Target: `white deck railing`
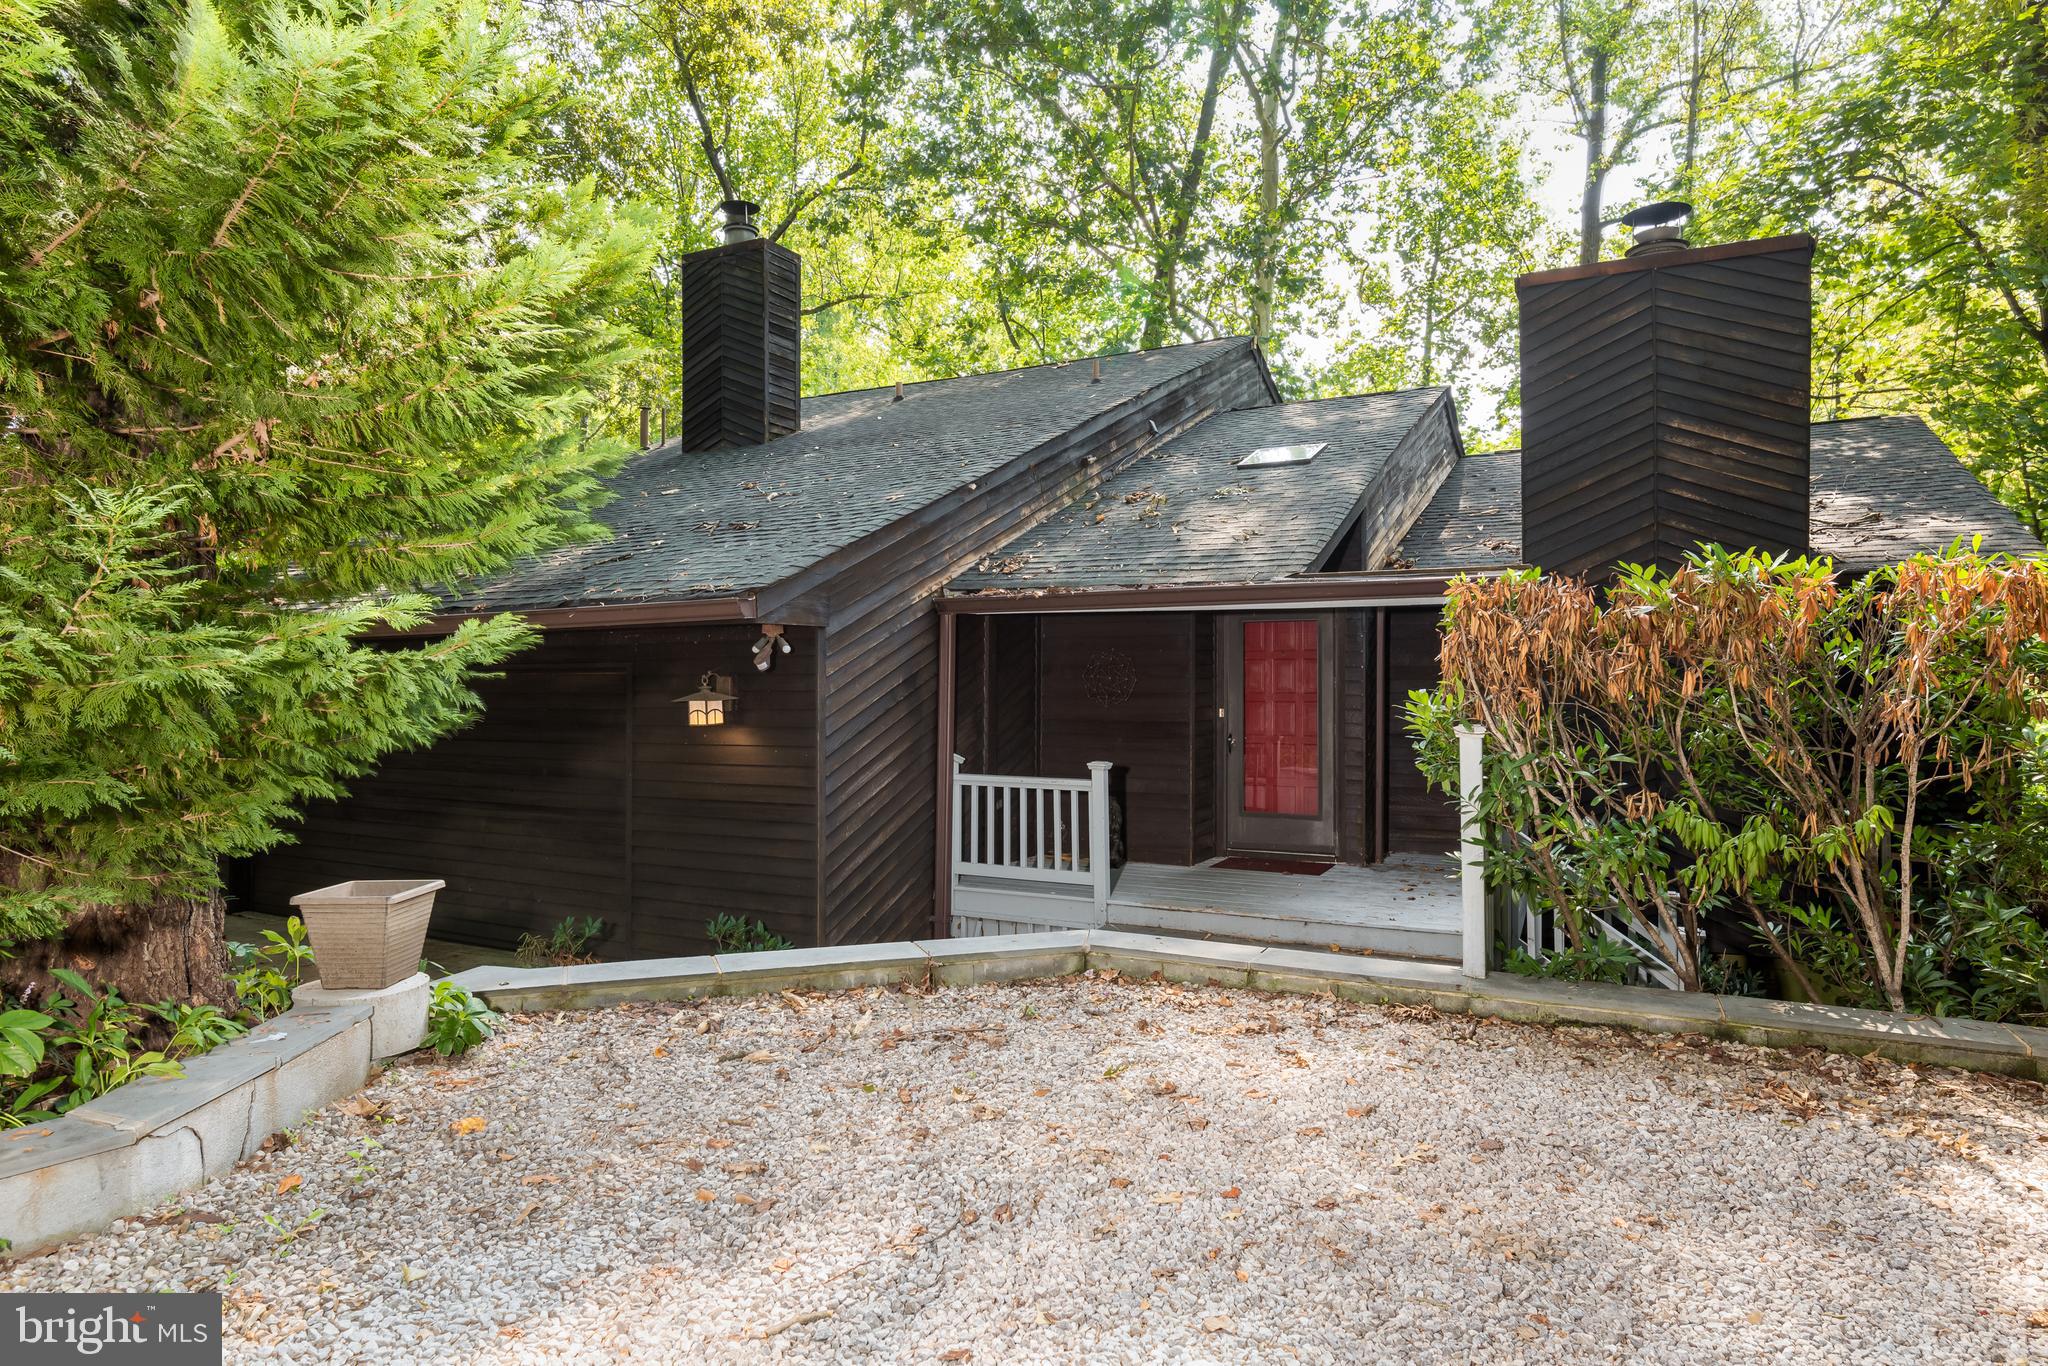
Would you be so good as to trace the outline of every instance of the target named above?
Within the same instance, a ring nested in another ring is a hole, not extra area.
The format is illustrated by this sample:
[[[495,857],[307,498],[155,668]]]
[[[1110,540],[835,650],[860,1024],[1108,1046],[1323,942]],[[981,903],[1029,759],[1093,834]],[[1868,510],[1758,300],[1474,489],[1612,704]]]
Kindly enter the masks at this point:
[[[965,877],[978,877],[1089,888],[1097,911],[1106,908],[1111,881],[1109,761],[1090,762],[1086,780],[963,773],[964,757],[953,755],[952,812],[952,881],[957,888]]]

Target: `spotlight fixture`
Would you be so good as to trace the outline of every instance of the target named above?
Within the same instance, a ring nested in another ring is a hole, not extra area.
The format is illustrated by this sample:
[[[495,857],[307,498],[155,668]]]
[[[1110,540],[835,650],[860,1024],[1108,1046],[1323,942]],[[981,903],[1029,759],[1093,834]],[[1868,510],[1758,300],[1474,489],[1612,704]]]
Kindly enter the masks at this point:
[[[787,655],[792,652],[792,647],[784,635],[784,627],[771,624],[763,627],[763,636],[753,645],[754,667],[760,672],[767,672],[771,667],[776,653]]]

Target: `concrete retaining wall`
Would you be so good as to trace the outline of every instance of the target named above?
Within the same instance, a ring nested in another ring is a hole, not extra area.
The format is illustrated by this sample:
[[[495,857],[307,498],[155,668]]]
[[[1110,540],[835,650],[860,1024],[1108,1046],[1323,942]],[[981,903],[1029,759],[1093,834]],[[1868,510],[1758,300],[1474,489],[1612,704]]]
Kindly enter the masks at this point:
[[[373,1061],[372,1010],[366,1004],[291,1010],[204,1055],[185,1061],[183,1077],[138,1079],[45,1124],[0,1131],[0,1233],[17,1253],[104,1228],[115,1219],[148,1209],[227,1171],[255,1152],[269,1135],[300,1123],[305,1115],[362,1087]]]

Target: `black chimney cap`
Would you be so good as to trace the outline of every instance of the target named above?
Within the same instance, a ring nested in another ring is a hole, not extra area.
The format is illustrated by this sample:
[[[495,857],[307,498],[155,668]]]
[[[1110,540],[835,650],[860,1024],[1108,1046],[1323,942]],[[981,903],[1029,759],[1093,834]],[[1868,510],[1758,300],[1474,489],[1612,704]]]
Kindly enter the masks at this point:
[[[1621,216],[1618,221],[1621,225],[1633,228],[1651,227],[1680,222],[1690,217],[1694,211],[1693,205],[1684,201],[1669,200],[1653,202],[1636,208]]]

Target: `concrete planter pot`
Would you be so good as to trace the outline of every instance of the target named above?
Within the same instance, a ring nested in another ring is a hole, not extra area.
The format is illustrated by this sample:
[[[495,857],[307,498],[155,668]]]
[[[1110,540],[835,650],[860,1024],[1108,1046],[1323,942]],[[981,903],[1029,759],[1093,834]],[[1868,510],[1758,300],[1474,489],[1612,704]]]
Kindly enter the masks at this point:
[[[294,896],[290,902],[298,910],[309,934],[322,985],[329,989],[380,990],[403,982],[417,971],[435,895],[446,883],[437,879],[374,879],[349,881]]]

